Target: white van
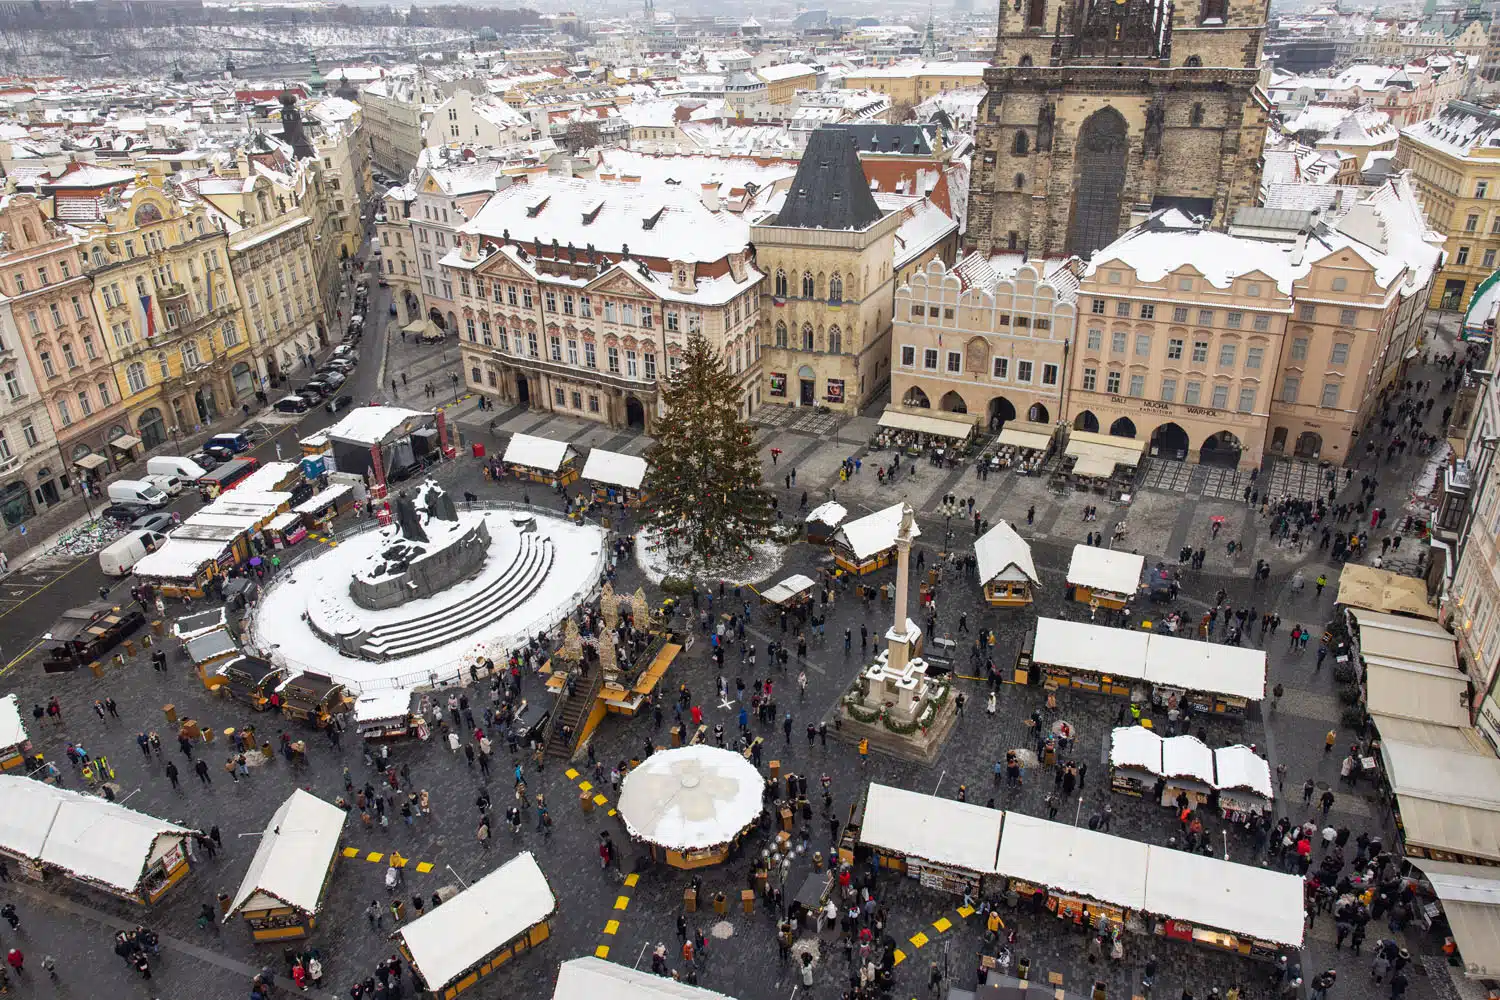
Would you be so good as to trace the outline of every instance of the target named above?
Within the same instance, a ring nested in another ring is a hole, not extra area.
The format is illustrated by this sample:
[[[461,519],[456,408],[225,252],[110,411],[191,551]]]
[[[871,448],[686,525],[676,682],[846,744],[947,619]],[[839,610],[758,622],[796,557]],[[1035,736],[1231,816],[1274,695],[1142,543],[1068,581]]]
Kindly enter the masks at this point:
[[[156,508],[164,507],[170,502],[168,496],[160,489],[145,480],[118,480],[108,484],[107,491],[108,499],[113,503],[121,502],[147,505]]]
[[[169,496],[177,496],[182,492],[185,486],[184,481],[175,475],[167,474],[150,474],[145,477],[145,481],[155,486]]]
[[[186,483],[195,483],[205,475],[207,471],[190,459],[176,456],[156,456],[148,459],[146,467],[148,474],[174,476]]]
[[[166,536],[149,530],[136,530],[126,534],[101,551],[99,557],[101,569],[105,574],[112,576],[124,576],[129,574],[135,564],[147,554],[155,550],[166,540]]]

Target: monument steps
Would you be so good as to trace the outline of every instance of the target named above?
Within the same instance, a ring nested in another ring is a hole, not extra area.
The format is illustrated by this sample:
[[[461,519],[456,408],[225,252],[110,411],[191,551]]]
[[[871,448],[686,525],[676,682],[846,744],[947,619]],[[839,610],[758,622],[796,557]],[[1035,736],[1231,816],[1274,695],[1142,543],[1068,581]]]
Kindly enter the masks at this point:
[[[529,534],[522,537],[520,551],[509,572],[488,587],[457,604],[413,619],[372,629],[361,645],[361,652],[372,659],[384,659],[426,651],[470,634],[512,612],[534,594],[550,571],[556,553],[550,538],[537,539]]]

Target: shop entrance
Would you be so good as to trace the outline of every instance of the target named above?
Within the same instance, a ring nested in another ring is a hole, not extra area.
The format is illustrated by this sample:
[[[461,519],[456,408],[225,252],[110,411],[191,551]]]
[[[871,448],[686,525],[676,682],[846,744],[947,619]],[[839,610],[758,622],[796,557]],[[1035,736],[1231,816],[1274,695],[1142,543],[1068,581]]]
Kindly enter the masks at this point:
[[[1311,431],[1305,431],[1298,438],[1294,451],[1296,457],[1304,459],[1319,459],[1321,452],[1322,441],[1320,435]]]
[[[633,397],[627,397],[625,406],[626,410],[627,426],[634,429],[645,430],[645,419],[644,408],[641,402]]]
[[[1134,438],[1136,435],[1136,429],[1132,419],[1125,417],[1121,417],[1114,421],[1111,426],[1109,432],[1110,436],[1116,436],[1126,438]]]
[[[989,414],[988,424],[992,432],[999,432],[1007,422],[1016,419],[1017,413],[1012,403],[1003,396],[998,396],[991,399],[988,406]]]
[[[1086,410],[1076,416],[1073,425],[1074,429],[1090,433],[1099,433],[1100,425],[1097,416],[1090,411]]]
[[[1239,464],[1242,451],[1242,447],[1237,437],[1228,431],[1220,431],[1206,439],[1200,448],[1200,464],[1217,466],[1227,468],[1236,468]]]
[[[799,368],[798,376],[800,385],[799,394],[800,403],[804,406],[814,406],[816,397],[815,383],[816,373],[808,366],[804,365]]]
[[[516,390],[517,403],[522,406],[529,406],[530,402],[529,383],[529,379],[523,375],[519,375],[515,376]]]
[[[1158,427],[1152,434],[1150,445],[1152,455],[1158,457],[1179,460],[1185,459],[1190,446],[1190,442],[1186,431],[1174,422],[1169,422]]]

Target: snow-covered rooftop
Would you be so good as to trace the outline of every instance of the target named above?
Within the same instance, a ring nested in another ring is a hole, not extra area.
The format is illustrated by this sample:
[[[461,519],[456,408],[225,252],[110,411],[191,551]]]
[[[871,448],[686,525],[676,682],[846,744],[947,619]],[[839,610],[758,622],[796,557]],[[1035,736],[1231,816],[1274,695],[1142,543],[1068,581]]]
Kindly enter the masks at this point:
[[[276,811],[267,825],[225,920],[243,909],[273,908],[280,905],[292,906],[310,915],[318,911],[328,871],[334,860],[346,814],[344,810],[299,788]]]

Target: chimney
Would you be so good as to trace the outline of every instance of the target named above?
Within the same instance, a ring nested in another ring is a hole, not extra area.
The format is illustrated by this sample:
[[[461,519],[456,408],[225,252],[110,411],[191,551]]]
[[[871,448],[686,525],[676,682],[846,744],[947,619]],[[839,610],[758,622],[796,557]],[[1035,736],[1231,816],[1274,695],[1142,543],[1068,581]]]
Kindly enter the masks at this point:
[[[1294,266],[1300,266],[1305,258],[1306,248],[1309,233],[1307,229],[1303,229],[1298,232],[1290,256],[1290,263]]]
[[[626,174],[621,176],[621,181],[626,184],[639,185],[641,179],[640,175],[632,175]]]
[[[479,260],[478,246],[476,237],[472,234],[464,234],[461,243],[461,256],[463,260],[472,262]]]
[[[719,186],[717,182],[703,182],[701,186],[700,201],[710,211],[716,213],[720,211],[720,202],[718,190]]]

